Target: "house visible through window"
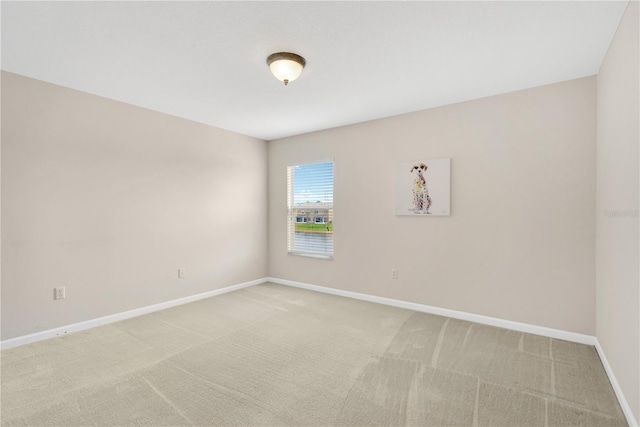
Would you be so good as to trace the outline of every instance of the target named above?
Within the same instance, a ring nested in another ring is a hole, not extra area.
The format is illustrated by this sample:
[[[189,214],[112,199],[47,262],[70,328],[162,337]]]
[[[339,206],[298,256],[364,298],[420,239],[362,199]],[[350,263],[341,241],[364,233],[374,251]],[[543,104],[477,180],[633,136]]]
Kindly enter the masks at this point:
[[[291,254],[328,258],[333,258],[333,161],[316,163],[296,165],[287,167],[288,224],[287,231],[288,252]]]

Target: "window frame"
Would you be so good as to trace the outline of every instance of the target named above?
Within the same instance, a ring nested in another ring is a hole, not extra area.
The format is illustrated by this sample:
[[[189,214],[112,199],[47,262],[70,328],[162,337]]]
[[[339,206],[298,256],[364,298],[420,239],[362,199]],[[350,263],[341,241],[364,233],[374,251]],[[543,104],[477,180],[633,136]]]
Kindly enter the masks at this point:
[[[333,211],[335,192],[335,159],[326,159],[324,160],[318,160],[303,162],[291,163],[286,165],[286,178],[287,186],[286,190],[287,208],[287,234],[286,238],[287,254],[289,255],[307,257],[320,259],[333,260],[335,251],[333,243],[333,233],[335,230],[335,224],[333,224],[335,216],[335,211],[331,214],[332,220],[331,253],[321,253],[301,251],[293,249],[294,241],[289,239],[292,238],[290,233],[295,233],[296,215],[293,206],[294,191],[289,185],[294,185],[293,176],[289,177],[290,171],[293,173],[293,168],[297,166],[303,166],[324,163],[331,163],[332,167],[332,197],[331,206]],[[316,224],[314,215],[313,221],[308,220],[304,223]],[[329,221],[324,221],[323,225],[329,224]],[[327,220],[330,214],[327,211]]]

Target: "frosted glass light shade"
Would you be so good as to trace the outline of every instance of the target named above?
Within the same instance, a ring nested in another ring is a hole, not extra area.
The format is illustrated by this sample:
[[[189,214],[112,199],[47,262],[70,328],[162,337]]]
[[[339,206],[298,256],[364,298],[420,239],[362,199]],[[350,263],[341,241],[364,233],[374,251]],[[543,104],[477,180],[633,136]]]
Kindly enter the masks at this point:
[[[283,82],[286,86],[289,82],[293,81],[299,77],[306,63],[304,58],[296,54],[285,52],[279,52],[271,55],[267,58],[267,62],[273,75],[279,80]]]

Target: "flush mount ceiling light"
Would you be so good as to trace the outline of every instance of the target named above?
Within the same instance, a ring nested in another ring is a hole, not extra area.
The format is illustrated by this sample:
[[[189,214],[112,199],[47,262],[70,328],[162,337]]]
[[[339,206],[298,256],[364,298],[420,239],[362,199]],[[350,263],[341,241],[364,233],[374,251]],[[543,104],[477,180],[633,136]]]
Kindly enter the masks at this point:
[[[277,53],[274,53],[268,56],[267,63],[272,73],[275,77],[286,85],[290,82],[298,78],[306,64],[306,60],[302,57],[296,54],[287,52],[281,52]]]

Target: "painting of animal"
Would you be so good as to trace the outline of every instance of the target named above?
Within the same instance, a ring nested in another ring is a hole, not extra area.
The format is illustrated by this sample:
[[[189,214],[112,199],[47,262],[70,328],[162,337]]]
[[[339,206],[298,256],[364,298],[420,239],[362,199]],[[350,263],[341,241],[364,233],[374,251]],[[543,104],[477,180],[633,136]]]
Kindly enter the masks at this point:
[[[398,163],[396,165],[396,215],[409,216],[450,216],[450,210],[451,158],[443,158],[442,159],[422,160]]]

